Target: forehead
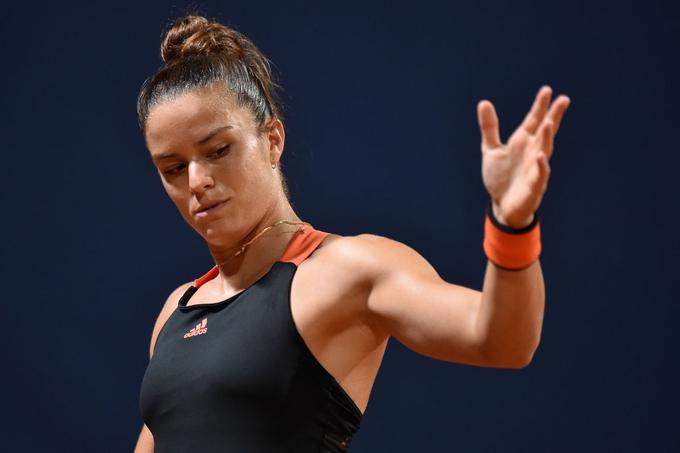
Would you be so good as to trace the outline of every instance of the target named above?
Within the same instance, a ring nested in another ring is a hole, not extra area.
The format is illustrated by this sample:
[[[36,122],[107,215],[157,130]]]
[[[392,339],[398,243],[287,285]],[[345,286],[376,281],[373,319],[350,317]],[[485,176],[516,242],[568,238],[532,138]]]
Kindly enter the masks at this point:
[[[183,93],[169,100],[162,102],[151,109],[146,123],[146,140],[149,148],[162,150],[168,146],[195,143],[217,126],[231,125],[235,128],[242,128],[247,119],[247,113],[244,109],[237,105],[233,98],[225,89],[207,88]]]

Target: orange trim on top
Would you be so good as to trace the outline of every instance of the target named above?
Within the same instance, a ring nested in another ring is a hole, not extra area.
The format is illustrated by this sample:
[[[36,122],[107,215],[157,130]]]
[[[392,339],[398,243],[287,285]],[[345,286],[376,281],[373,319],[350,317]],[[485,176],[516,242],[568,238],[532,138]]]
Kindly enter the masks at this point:
[[[197,289],[198,288],[208,281],[211,280],[216,277],[219,273],[219,269],[217,265],[215,265],[212,269],[205,274],[199,278],[195,280],[194,285]]]
[[[299,265],[309,256],[330,233],[317,230],[311,225],[304,225],[301,230],[297,231],[289,242],[282,256],[276,261],[285,262],[290,262]],[[198,288],[207,282],[215,278],[219,273],[219,267],[216,265],[202,276],[194,281],[194,286]]]
[[[302,230],[297,232],[289,243],[287,247],[279,261],[286,262],[291,262],[299,266],[319,245],[330,233],[317,230],[310,225],[305,225]]]

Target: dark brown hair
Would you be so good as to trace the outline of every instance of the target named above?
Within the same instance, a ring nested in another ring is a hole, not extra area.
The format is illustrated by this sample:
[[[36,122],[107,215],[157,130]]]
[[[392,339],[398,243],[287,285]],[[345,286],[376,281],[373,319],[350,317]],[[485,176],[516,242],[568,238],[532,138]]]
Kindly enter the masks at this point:
[[[277,93],[280,87],[273,79],[270,62],[248,38],[234,29],[199,15],[187,15],[178,19],[167,27],[161,42],[161,54],[164,64],[155,74],[143,83],[137,102],[137,110],[140,129],[144,132],[150,110],[156,105],[192,90],[211,86],[216,83],[224,83],[240,105],[248,107],[252,112],[259,129],[263,132],[265,123],[272,118],[283,119]]]
[[[137,110],[140,129],[144,135],[150,110],[157,104],[170,100],[195,89],[206,88],[216,84],[224,84],[239,104],[249,108],[254,116],[257,127],[261,133],[267,130],[266,123],[273,118],[283,119],[281,106],[278,97],[279,85],[273,80],[270,62],[249,39],[239,32],[214,20],[209,20],[199,15],[190,14],[176,20],[166,28],[161,41],[161,54],[164,64],[155,74],[143,83],[137,101]],[[289,199],[289,191],[280,161],[278,171],[285,196]]]

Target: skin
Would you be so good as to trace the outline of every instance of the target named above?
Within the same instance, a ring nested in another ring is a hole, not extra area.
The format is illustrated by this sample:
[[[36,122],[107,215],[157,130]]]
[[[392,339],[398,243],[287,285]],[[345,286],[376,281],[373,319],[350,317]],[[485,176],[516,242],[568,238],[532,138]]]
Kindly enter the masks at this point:
[[[439,360],[488,367],[521,368],[529,364],[539,343],[544,311],[544,283],[539,260],[521,271],[507,271],[487,262],[482,292],[444,281],[424,258],[406,244],[376,235],[339,236],[332,233],[298,268],[291,287],[291,307],[295,325],[313,354],[364,411],[390,335],[416,352]],[[277,118],[267,122],[267,132],[259,132],[251,112],[237,104],[226,89],[216,87],[190,92],[153,108],[147,121],[146,143],[167,194],[185,219],[205,240],[216,263],[221,263],[219,276],[200,287],[188,304],[216,302],[242,291],[267,272],[284,251],[297,226],[279,225],[251,244],[242,255],[232,257],[240,245],[279,219],[300,221],[285,196],[279,171],[270,166],[279,162],[285,145],[284,125]],[[503,223],[517,229],[530,223],[546,189],[550,170],[548,163],[553,150],[553,140],[570,99],[562,95],[551,103],[552,90],[542,87],[527,117],[504,145],[499,139],[497,115],[490,101],[480,101],[477,110],[482,139],[482,179],[491,197],[494,214]],[[183,291],[194,282],[187,282],[171,292],[152,331],[150,357],[160,329],[174,310]],[[153,436],[144,425],[135,452],[153,452]],[[230,200],[209,217],[198,218],[195,209],[225,198]],[[211,130],[229,125],[207,141],[199,143]]]

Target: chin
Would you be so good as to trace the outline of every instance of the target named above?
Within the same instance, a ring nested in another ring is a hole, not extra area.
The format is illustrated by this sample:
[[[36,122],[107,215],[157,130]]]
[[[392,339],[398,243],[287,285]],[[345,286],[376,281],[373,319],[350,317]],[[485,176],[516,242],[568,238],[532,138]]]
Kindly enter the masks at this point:
[[[212,222],[206,226],[196,226],[194,227],[199,233],[210,245],[218,246],[232,246],[240,240],[242,235],[239,229],[230,228],[225,225],[225,222]]]

